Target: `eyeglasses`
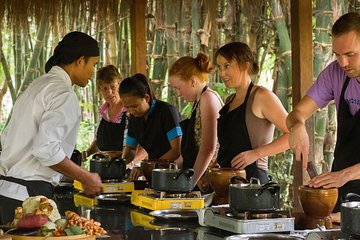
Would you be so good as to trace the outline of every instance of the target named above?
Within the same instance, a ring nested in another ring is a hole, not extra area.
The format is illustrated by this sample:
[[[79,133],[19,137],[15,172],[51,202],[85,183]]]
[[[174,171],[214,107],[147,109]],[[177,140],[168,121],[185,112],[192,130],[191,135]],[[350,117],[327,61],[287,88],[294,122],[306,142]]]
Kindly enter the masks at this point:
[[[109,90],[113,91],[113,92],[118,90],[118,84],[110,84],[112,85],[108,84],[105,84],[99,87],[99,89],[100,91],[105,92],[109,91]]]

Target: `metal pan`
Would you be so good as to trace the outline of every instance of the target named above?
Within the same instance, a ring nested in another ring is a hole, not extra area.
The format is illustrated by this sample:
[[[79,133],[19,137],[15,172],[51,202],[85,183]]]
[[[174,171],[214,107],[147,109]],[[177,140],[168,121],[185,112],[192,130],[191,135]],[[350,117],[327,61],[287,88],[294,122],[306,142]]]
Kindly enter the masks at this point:
[[[98,196],[96,196],[96,200],[101,204],[108,204],[121,203],[125,203],[129,202],[131,198],[131,194],[125,193],[109,193],[107,194],[102,194]]]
[[[197,221],[198,219],[197,211],[192,209],[170,209],[166,210],[159,210],[151,211],[149,214],[153,216],[156,220],[161,221],[179,221],[183,220],[190,221]]]

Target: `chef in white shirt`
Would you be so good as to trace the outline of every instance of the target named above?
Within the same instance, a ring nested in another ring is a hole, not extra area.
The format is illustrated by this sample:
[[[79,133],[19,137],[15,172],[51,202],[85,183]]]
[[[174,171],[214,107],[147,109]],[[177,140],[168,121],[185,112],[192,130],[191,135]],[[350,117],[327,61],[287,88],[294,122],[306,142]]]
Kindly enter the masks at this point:
[[[101,193],[102,189],[101,180],[98,174],[89,172],[72,162],[70,158],[74,149],[81,118],[79,102],[72,86],[77,85],[81,87],[85,87],[94,74],[99,54],[98,42],[90,36],[81,32],[71,32],[66,35],[54,50],[54,54],[45,65],[45,74],[34,80],[18,98],[14,106],[11,118],[1,137],[2,151],[0,157],[0,224],[6,224],[14,219],[14,209],[21,205],[22,201],[30,196],[43,195],[49,198],[53,198],[53,187],[58,184],[63,175],[77,180],[81,182],[87,195],[95,195]]]

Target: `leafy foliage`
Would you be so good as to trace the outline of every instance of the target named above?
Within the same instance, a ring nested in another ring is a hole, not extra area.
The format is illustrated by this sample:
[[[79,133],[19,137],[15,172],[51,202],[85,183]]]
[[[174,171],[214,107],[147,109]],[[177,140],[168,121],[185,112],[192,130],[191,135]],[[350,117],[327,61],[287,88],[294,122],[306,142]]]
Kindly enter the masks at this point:
[[[77,139],[76,149],[80,150],[78,151],[83,151],[87,149],[91,142],[93,141],[95,128],[95,124],[93,123],[88,119],[82,121],[80,125],[79,131]]]
[[[291,150],[289,150],[282,153],[269,157],[269,174],[272,178],[273,181],[277,182],[280,186],[280,198],[281,202],[280,205],[282,209],[287,209],[292,208],[292,202],[290,196],[290,187],[293,181],[293,177],[291,173],[291,169],[293,160],[293,154]]]

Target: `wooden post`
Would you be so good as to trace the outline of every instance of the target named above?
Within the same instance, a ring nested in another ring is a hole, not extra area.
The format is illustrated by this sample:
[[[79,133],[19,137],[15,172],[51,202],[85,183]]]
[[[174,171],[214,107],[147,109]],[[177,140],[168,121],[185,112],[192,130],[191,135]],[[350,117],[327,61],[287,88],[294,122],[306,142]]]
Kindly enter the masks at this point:
[[[131,35],[131,74],[140,73],[147,75],[146,50],[146,45],[145,22],[145,13],[147,0],[127,0],[130,5],[130,13]]]
[[[312,30],[312,0],[291,0],[291,14],[292,58],[292,85],[293,107],[300,101],[300,99],[306,95],[307,91],[313,82],[313,75]],[[298,198],[298,186],[303,185],[304,171],[302,167],[302,163],[298,161],[294,161],[293,168],[294,179],[293,183],[294,191],[293,207],[294,212],[303,212]],[[309,158],[310,160],[314,159],[314,119],[312,117],[307,120],[306,125],[307,131],[309,135],[310,141]]]

